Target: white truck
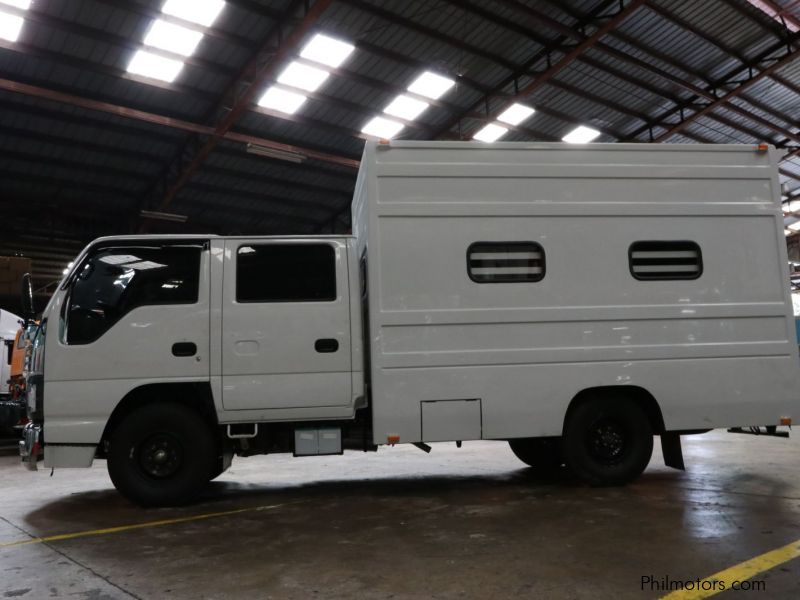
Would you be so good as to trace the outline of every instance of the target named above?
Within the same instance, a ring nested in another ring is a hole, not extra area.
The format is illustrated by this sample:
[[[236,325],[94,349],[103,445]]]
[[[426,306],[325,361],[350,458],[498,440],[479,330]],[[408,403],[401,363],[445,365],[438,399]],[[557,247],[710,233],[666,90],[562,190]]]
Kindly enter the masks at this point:
[[[429,441],[507,440],[520,460],[543,469],[565,464],[589,484],[621,484],[637,478],[650,461],[654,435],[659,435],[667,465],[683,468],[679,436],[724,427],[789,425],[800,410],[800,381],[775,150],[764,146],[407,142],[366,143],[352,206],[353,235],[305,237],[136,236],[97,239],[81,253],[46,307],[36,340],[28,396],[30,419],[20,450],[29,467],[34,469],[42,447],[45,467],[89,467],[96,457],[106,458],[112,482],[126,497],[145,506],[186,502],[230,464],[231,456],[287,451],[303,457],[410,442],[427,451]]]

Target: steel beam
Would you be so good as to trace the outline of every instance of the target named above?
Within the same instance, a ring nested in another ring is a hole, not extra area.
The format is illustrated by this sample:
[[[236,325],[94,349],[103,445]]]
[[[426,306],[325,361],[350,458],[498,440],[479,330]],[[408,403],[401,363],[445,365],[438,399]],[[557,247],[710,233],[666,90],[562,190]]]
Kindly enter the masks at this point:
[[[217,145],[231,130],[243,113],[251,107],[257,94],[262,91],[262,83],[272,77],[283,64],[285,58],[291,54],[317,22],[322,14],[329,6],[332,0],[317,0],[306,13],[302,21],[280,45],[278,50],[264,68],[259,65],[262,58],[260,54],[253,57],[245,69],[243,74],[231,87],[231,91],[235,92],[244,87],[243,91],[235,94],[236,98],[224,117],[214,126],[209,138],[180,171],[162,198],[158,208],[162,210],[166,209],[183,186],[187,183]],[[265,45],[274,43],[271,38]]]
[[[639,8],[644,4],[645,0],[632,0],[612,18],[601,25],[589,36],[584,38],[575,48],[568,52],[557,62],[541,73],[537,74],[533,80],[518,91],[513,98],[503,103],[499,109],[495,109],[495,113],[501,112],[513,103],[515,99],[527,97],[545,85],[560,72],[575,61],[584,52],[595,45],[601,38],[624,22]]]
[[[501,95],[506,88],[512,84],[516,85],[517,80],[527,74],[541,61],[547,58],[550,52],[555,51],[555,46],[559,45],[571,37],[565,33],[551,42],[544,39],[535,32],[529,31],[528,36],[543,46],[541,50],[510,74],[504,78],[490,89],[482,93],[482,98],[471,105],[467,110],[460,113],[437,130],[434,137],[439,138],[455,126],[460,123],[462,119],[469,117],[471,113],[485,108],[491,100]],[[615,4],[617,0],[606,0],[593,10],[591,14],[578,22],[579,27],[586,27],[597,18],[609,7]],[[458,3],[464,10],[468,10],[474,6],[462,1]],[[501,23],[496,17],[490,17],[496,24],[504,25],[505,21]],[[480,114],[482,119],[486,114]],[[571,28],[566,28],[571,32]]]
[[[214,136],[217,130],[213,127],[124,106],[90,99],[0,77],[0,89],[87,109],[111,114],[121,117],[145,122],[170,128],[210,136]],[[281,151],[300,154],[312,159],[354,169],[358,168],[359,161],[331,153],[274,141],[269,139],[228,130],[218,136],[226,140],[245,144],[249,143]]]
[[[712,101],[718,97],[714,88],[710,85],[704,89],[634,56],[622,52],[603,42],[597,42],[595,49],[606,54],[619,61],[639,68],[683,88],[699,97]],[[515,0],[499,0],[509,7],[516,8],[528,16],[538,19],[545,25],[576,39],[581,39],[582,34],[555,20]],[[794,135],[785,128],[749,111],[735,105],[730,105],[730,110],[750,120],[788,137]],[[652,49],[620,32],[612,31],[609,36],[618,38],[628,45],[657,58]],[[699,75],[671,58],[659,53],[660,59],[674,67],[701,79]],[[555,0],[547,0],[552,4],[563,10],[576,19],[587,18],[563,3]],[[579,60],[610,73],[609,67],[585,56]],[[785,116],[774,114],[770,108],[753,102],[757,108],[782,120],[786,120]],[[729,75],[732,77],[753,66],[750,62],[738,67]],[[767,52],[775,52],[784,47],[782,43],[771,45]],[[647,128],[639,131],[634,135],[638,135]]]
[[[685,118],[678,123],[672,126],[665,132],[656,137],[654,141],[660,142],[683,130],[687,126],[699,118],[708,114],[720,106],[735,98],[761,80],[765,78],[770,74],[790,64],[800,56],[800,50],[795,50],[788,53],[778,60],[774,62],[769,66],[761,69],[760,73],[741,83],[732,90]],[[796,136],[800,140],[800,136],[792,135],[793,140]]]

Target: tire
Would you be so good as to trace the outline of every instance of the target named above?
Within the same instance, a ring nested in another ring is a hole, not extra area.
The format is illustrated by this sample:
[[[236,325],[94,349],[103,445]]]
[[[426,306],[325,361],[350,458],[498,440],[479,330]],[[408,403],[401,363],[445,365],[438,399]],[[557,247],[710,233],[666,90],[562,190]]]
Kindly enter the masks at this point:
[[[626,397],[610,397],[602,396],[581,404],[570,411],[564,430],[564,459],[571,471],[587,484],[600,486],[623,485],[636,479],[646,468],[651,458],[653,446],[653,431],[647,415],[637,403]]]
[[[209,481],[216,468],[216,442],[212,428],[197,412],[183,405],[174,403],[155,403],[144,406],[125,416],[110,437],[107,464],[109,475],[114,485],[121,494],[133,502],[143,506],[167,506],[183,504],[193,499]]]
[[[515,439],[509,440],[509,445],[512,451],[518,459],[529,466],[534,468],[544,473],[554,473],[564,462],[561,447],[561,438],[557,437],[544,437],[542,438],[531,438]]]

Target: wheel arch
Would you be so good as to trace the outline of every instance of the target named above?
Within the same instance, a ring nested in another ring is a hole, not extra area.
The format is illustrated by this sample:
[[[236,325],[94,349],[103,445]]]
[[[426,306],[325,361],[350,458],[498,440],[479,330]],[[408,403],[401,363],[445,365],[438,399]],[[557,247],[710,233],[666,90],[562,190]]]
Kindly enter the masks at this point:
[[[131,390],[121,399],[112,412],[105,426],[99,447],[99,452],[104,453],[105,443],[118,425],[125,417],[142,406],[162,402],[177,402],[197,411],[213,428],[219,425],[211,387],[209,382],[172,382],[170,383],[151,383],[142,385]]]
[[[599,386],[583,389],[572,398],[567,409],[562,426],[562,434],[572,412],[576,407],[602,397],[623,396],[632,400],[642,408],[647,416],[654,433],[660,434],[665,432],[665,426],[661,409],[656,399],[649,391],[642,387],[633,385],[618,385],[616,386]]]

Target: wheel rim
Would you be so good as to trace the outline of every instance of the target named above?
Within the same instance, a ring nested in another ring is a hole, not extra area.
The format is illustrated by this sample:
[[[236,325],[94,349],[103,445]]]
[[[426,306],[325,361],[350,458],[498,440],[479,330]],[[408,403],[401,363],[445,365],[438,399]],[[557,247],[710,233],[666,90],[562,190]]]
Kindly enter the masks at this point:
[[[160,479],[172,476],[180,469],[182,462],[182,447],[179,441],[171,435],[166,433],[159,433],[148,437],[139,447],[139,466],[143,473],[153,478]]]
[[[592,424],[587,433],[586,441],[588,450],[592,457],[604,464],[611,465],[618,464],[624,457],[628,448],[628,437],[625,429],[619,422],[606,418],[600,418]]]

